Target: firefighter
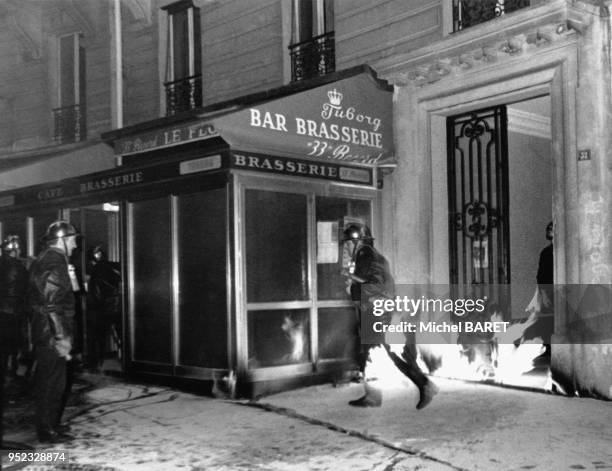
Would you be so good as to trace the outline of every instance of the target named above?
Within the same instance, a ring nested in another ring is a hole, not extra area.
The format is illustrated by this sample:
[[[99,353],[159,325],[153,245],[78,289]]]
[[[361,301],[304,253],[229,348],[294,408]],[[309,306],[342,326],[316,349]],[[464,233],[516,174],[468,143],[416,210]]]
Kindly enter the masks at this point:
[[[2,343],[2,348],[7,357],[4,361],[10,360],[10,373],[15,377],[17,373],[19,353],[24,357],[28,354],[26,327],[25,304],[25,297],[27,289],[27,281],[28,277],[26,268],[20,259],[21,245],[19,235],[7,235],[2,244],[2,255],[0,259],[0,320],[2,324],[1,330],[3,334]]]
[[[357,323],[360,330],[362,317],[371,309],[374,298],[393,298],[395,290],[394,282],[390,272],[387,260],[374,247],[374,240],[369,229],[365,224],[353,223],[347,226],[344,231],[344,241],[351,255],[347,276],[347,290],[355,304],[358,316]],[[420,398],[416,408],[421,409],[429,404],[438,390],[437,386],[422,372],[416,362],[416,347],[414,341],[406,341],[400,358],[384,341],[384,337],[380,336],[378,344],[367,344],[361,343],[358,361],[358,367],[364,378],[365,394],[360,398],[350,401],[349,405],[357,407],[379,407],[383,404],[381,391],[368,384],[365,372],[371,349],[382,345],[397,368],[417,386],[420,394]]]
[[[61,424],[61,418],[66,395],[69,391],[67,384],[67,363],[71,358],[73,339],[75,307],[75,297],[69,273],[69,257],[77,246],[78,231],[73,225],[65,221],[54,221],[47,229],[44,239],[46,246],[30,268],[28,296],[28,304],[32,317],[32,339],[35,351],[36,369],[34,376],[35,401],[36,405],[35,418],[38,440],[42,443],[62,443],[73,439],[67,433],[69,426]]]
[[[27,286],[27,271],[19,259],[21,245],[17,235],[8,235],[2,243],[2,255],[0,259],[0,449],[2,444],[3,426],[4,387],[5,374],[8,360],[11,359],[11,373],[16,374],[18,353],[21,348],[23,354],[28,352],[23,350],[26,343],[24,332],[26,319],[24,305]]]

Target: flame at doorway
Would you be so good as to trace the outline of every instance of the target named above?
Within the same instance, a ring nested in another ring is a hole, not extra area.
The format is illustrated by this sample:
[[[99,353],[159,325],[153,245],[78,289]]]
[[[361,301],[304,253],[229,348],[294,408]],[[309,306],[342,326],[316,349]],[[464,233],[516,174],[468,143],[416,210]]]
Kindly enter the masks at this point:
[[[547,351],[540,337],[529,340],[521,340],[525,330],[536,322],[536,314],[532,313],[525,321],[513,322],[505,333],[497,333],[486,342],[468,344],[448,343],[448,337],[438,343],[429,336],[426,343],[418,343],[419,356],[418,361],[421,368],[434,376],[447,378],[518,386],[551,391],[553,385],[547,365],[538,364],[538,359]],[[382,387],[395,388],[408,380],[398,371],[382,347],[371,350],[367,376],[379,378]],[[397,353],[401,352],[403,345],[391,345],[391,349]],[[491,317],[491,321],[502,320],[495,314]]]

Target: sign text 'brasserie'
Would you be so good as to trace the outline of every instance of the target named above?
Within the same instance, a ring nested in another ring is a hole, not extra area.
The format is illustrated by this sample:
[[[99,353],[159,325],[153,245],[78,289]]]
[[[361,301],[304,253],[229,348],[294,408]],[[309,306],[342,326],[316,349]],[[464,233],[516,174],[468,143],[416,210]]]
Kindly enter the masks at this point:
[[[256,108],[250,108],[250,126],[312,138],[306,143],[310,149],[307,155],[316,157],[323,156],[338,160],[355,161],[372,164],[379,160],[382,156],[383,148],[383,133],[379,132],[382,124],[381,119],[364,113],[360,113],[353,107],[344,108],[341,104],[344,95],[335,89],[327,93],[329,102],[323,103],[320,114],[320,119],[309,119],[299,116],[288,118],[286,114],[268,111]],[[366,147],[377,151],[377,155],[355,153],[352,146]]]

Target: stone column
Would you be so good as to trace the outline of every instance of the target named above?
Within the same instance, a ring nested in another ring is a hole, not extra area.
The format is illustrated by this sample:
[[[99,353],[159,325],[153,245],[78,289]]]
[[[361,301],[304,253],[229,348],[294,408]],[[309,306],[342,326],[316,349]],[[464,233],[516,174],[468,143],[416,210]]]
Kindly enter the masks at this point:
[[[396,86],[394,101],[394,112],[395,146],[398,164],[389,181],[394,194],[383,197],[383,227],[391,232],[392,250],[388,252],[391,258],[397,283],[423,284],[428,283],[430,275],[431,190],[431,167],[427,153],[418,146],[427,140],[417,138],[418,133],[423,131],[423,123],[418,122],[416,94],[409,86]]]
[[[578,50],[578,82],[576,92],[576,134],[577,152],[590,150],[590,160],[579,160],[576,154],[577,180],[565,182],[568,188],[576,187],[576,206],[565,213],[565,241],[578,243],[578,263],[567,263],[567,283],[576,280],[585,287],[576,301],[584,302],[577,308],[570,307],[564,315],[556,317],[558,335],[554,339],[552,366],[556,378],[560,378],[570,390],[612,398],[612,291],[612,249],[612,95],[610,39],[610,13],[603,5],[612,2],[576,2],[569,9],[570,24],[579,29],[581,35]]]

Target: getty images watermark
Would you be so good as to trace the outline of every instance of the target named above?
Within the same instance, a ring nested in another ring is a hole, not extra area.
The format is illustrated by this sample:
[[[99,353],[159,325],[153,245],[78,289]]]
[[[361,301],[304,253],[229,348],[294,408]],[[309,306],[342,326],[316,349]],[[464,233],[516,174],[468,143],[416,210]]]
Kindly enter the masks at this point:
[[[464,320],[460,322],[450,322],[446,320],[405,320],[409,318],[414,318],[418,315],[440,313],[448,315],[452,314],[458,318],[467,317],[471,315],[484,313],[487,307],[487,298],[450,299],[430,298],[423,296],[417,299],[407,296],[396,296],[392,298],[376,298],[372,300],[372,317],[381,319],[373,322],[371,327],[374,333],[464,333],[495,333],[506,332],[510,322],[499,320]]]
[[[539,338],[545,343],[580,344],[593,344],[612,343],[612,284],[584,284],[540,285],[530,284],[487,285],[397,285],[394,293],[381,293],[375,285],[363,285],[360,307],[361,313],[361,342],[367,344],[415,342],[421,344],[475,344],[492,341],[497,343],[516,344],[525,338]]]

